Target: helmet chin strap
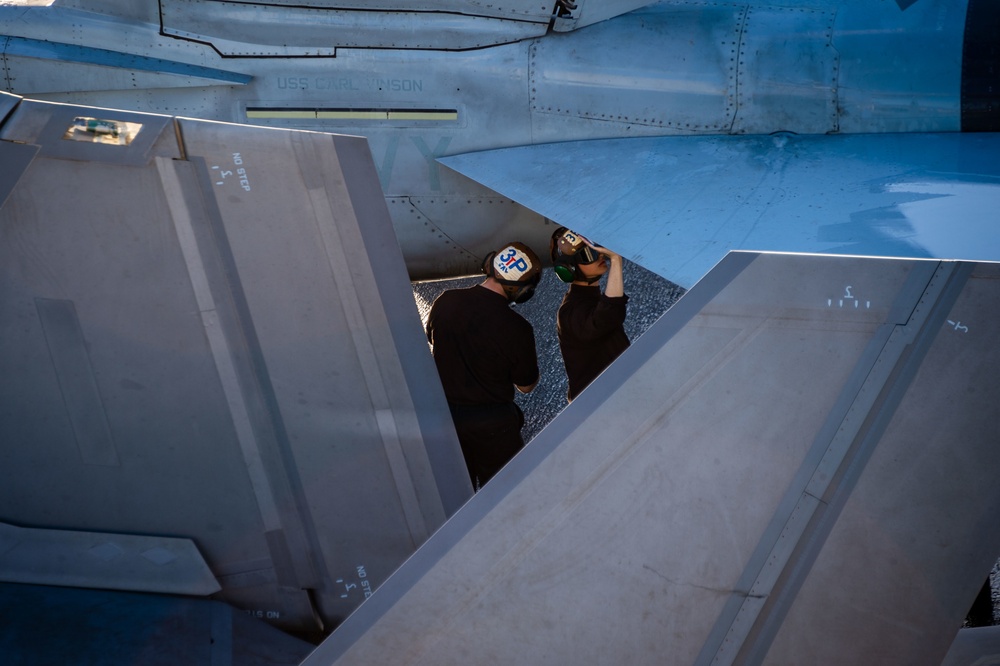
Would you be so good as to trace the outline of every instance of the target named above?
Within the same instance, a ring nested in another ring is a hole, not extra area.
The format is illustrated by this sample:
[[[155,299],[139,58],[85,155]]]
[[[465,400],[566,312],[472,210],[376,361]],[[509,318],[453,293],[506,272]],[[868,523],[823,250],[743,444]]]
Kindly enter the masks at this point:
[[[515,287],[504,287],[504,292],[509,303],[520,304],[524,303],[531,299],[535,291],[535,284],[528,284]]]

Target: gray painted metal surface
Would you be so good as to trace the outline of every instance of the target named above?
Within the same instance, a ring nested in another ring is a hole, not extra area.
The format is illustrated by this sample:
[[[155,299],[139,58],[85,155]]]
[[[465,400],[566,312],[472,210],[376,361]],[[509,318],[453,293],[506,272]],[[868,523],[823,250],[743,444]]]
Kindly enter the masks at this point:
[[[778,664],[941,663],[1000,549],[994,518],[1000,510],[996,448],[1000,318],[997,264],[732,252],[639,339],[349,618],[304,664],[615,663],[644,664]]]
[[[22,528],[0,523],[0,582],[108,589],[138,590],[168,594],[206,596],[218,592],[221,588],[194,543],[189,539],[137,535]]]
[[[1000,626],[968,628],[961,630],[941,665],[942,666],[995,666],[1000,665]]]
[[[24,170],[38,151],[38,147],[20,144],[1,144],[0,149],[2,158],[0,158],[0,206],[2,206],[7,197],[14,188]],[[17,99],[13,96],[0,94],[0,103],[12,98]]]
[[[190,0],[78,0],[31,7],[0,5],[0,33],[4,38],[3,90],[65,102],[271,126],[366,136],[412,279],[476,274],[483,256],[513,235],[545,255],[551,230],[543,216],[473,180],[441,166],[437,158],[508,147],[593,140],[677,136],[682,157],[702,147],[682,142],[700,135],[799,133],[949,132],[990,126],[1000,109],[992,79],[995,6],[988,1],[922,0],[908,4],[862,0],[803,0],[792,3],[665,0],[647,5],[639,0],[579,0],[572,14],[549,21],[553,0],[383,2],[198,2]],[[540,186],[569,199],[578,184],[574,173],[522,164]],[[601,166],[627,164],[634,152],[624,140],[602,156]],[[623,194],[609,177],[588,185],[607,204]],[[711,207],[715,189],[691,190],[683,203]],[[660,175],[655,157],[634,180],[647,184]],[[982,109],[987,122],[962,125],[969,105]],[[685,230],[705,243],[714,240],[694,219]],[[765,208],[767,219],[783,220],[794,234],[794,221]],[[710,155],[692,168],[702,175],[714,165]],[[965,23],[970,4],[981,18]],[[963,69],[982,73],[980,86]]]
[[[875,135],[731,137],[669,137],[575,142],[521,147],[442,158],[443,163],[551,219],[568,225],[684,288],[693,285],[732,249],[1000,261],[1000,241],[994,212],[1000,203],[1000,133],[877,134]],[[561,188],[553,188],[540,174],[555,171],[565,176]]]
[[[366,144],[362,138],[258,128],[23,100],[0,129],[0,151],[37,146],[0,211],[0,437],[5,451],[0,476],[0,520],[16,526],[76,532],[112,532],[193,539],[222,589],[214,597],[267,618],[279,627],[306,630],[335,626],[472,494],[470,484]],[[74,584],[106,586],[106,572],[96,572]],[[127,589],[153,589],[133,580]]]
[[[262,3],[245,3],[251,5],[274,7],[305,7],[335,11],[352,11],[356,13],[381,13],[385,15],[384,23],[388,25],[392,23],[393,15],[414,12],[429,14],[451,14],[482,18],[500,18],[548,23],[554,10],[555,0],[351,0],[270,0]],[[160,0],[162,6],[179,0]]]
[[[0,118],[5,118],[17,105],[20,99],[18,96],[5,93],[1,93],[0,96]]]
[[[503,18],[443,12],[338,9],[235,2],[199,2],[195,0],[162,0],[160,4],[165,34],[210,44],[225,56],[335,56],[339,48],[368,48],[391,44],[398,49],[473,49],[509,43],[545,35],[550,15]],[[289,41],[286,30],[290,26],[295,26],[296,38]]]
[[[161,666],[296,666],[312,650],[312,644],[291,636],[222,602],[175,595],[158,595],[35,585],[1,584],[0,589],[0,609],[4,618],[4,629],[0,634],[0,651],[5,666],[36,666],[42,664],[89,664]]]
[[[557,12],[553,21],[553,30],[562,32],[569,31],[595,24],[608,19],[648,5],[656,3],[650,0],[576,0],[569,5],[575,5],[571,11]]]

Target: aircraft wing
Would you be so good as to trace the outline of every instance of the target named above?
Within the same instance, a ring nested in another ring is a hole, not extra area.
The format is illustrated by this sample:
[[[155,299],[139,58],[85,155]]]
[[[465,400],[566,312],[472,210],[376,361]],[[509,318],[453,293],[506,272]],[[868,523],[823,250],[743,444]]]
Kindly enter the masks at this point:
[[[1000,199],[1000,133],[929,133],[925,134],[720,136],[639,138],[555,143],[472,153],[443,158],[438,161],[549,218],[574,229],[683,287],[690,287],[731,250],[807,252],[829,254],[981,260],[1000,260],[1000,234],[994,233]]]
[[[400,663],[412,666],[466,663],[473,648],[477,663],[626,664],[906,664],[940,666],[1000,549],[996,520],[1000,505],[996,448],[1000,318],[1000,263],[732,252],[678,301],[413,555],[310,656],[302,666]],[[947,664],[986,664],[991,645],[969,637]]]
[[[5,453],[0,470],[0,606],[6,607],[8,583],[210,596],[288,631],[319,631],[336,625],[473,493],[366,142],[359,137],[260,128],[135,112],[42,102],[0,94],[0,389],[0,437]]]

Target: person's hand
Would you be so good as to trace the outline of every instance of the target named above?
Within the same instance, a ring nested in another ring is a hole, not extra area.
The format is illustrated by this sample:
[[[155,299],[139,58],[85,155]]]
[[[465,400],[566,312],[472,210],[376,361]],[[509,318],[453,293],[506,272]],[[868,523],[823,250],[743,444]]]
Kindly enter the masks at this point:
[[[610,260],[621,259],[621,256],[605,247],[597,245],[584,238],[584,242],[592,249],[597,253],[605,256],[609,258]]]
[[[607,268],[608,280],[604,292],[605,296],[612,297],[620,297],[624,295],[623,260],[619,254],[615,253],[604,247],[593,244],[587,241],[588,246],[605,258],[602,262]]]

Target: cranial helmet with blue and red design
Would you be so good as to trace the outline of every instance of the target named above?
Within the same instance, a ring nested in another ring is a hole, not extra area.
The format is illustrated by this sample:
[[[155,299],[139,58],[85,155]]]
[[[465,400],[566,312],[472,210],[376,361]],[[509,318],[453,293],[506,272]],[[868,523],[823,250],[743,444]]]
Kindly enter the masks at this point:
[[[502,287],[509,301],[515,303],[524,303],[532,297],[541,277],[541,263],[537,255],[526,245],[520,242],[511,242],[506,244],[498,251],[490,253],[483,261],[483,271],[487,276],[495,279]]]

